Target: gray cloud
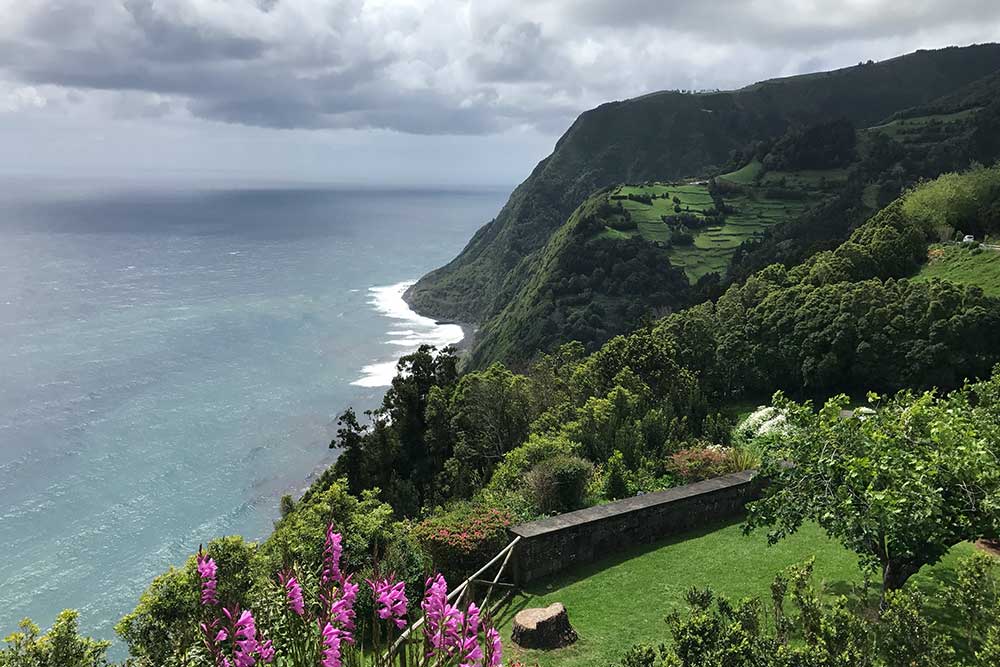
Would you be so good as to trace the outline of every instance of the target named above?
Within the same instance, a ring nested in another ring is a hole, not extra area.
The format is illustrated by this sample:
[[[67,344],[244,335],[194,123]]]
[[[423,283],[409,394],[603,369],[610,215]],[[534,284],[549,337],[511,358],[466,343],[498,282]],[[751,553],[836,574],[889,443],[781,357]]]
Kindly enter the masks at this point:
[[[205,120],[272,128],[376,128],[416,134],[489,134],[527,125],[548,133],[564,126],[580,111],[608,99],[619,99],[662,88],[733,87],[768,77],[837,66],[923,48],[990,40],[1000,33],[1000,3],[990,0],[916,0],[905,4],[892,0],[773,0],[769,3],[689,0],[493,0],[488,2],[447,0],[0,0],[0,78],[18,87],[57,87],[75,95],[118,92],[116,117],[151,117],[181,113]],[[38,112],[45,105],[9,104],[22,113]]]

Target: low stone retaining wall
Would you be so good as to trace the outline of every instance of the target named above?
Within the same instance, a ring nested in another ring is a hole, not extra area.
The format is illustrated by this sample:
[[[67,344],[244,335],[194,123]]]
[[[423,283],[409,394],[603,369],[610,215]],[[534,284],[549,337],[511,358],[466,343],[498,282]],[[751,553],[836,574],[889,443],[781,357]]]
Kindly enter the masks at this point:
[[[741,514],[746,503],[757,496],[760,486],[752,480],[756,471],[745,471],[692,484],[613,502],[514,526],[511,533],[522,538],[514,554],[514,579],[519,584],[524,584],[575,566],[592,562],[615,552],[651,542],[729,517]]]

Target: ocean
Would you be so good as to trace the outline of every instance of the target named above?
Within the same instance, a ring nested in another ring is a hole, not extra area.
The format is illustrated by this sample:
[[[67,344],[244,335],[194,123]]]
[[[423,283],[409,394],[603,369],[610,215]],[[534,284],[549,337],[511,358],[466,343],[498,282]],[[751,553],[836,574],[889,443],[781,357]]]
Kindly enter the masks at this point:
[[[336,457],[327,446],[336,429],[336,416],[347,406],[374,408],[393,374],[395,359],[424,343],[443,345],[461,340],[461,328],[418,316],[401,299],[411,281],[454,257],[479,226],[499,211],[508,191],[351,189],[282,185],[255,186],[118,184],[8,178],[0,183],[0,638],[27,615],[46,628],[62,608],[78,608],[83,632],[113,640],[113,624],[132,608],[151,579],[214,537],[236,533],[254,539],[268,535],[282,494],[297,494]]]

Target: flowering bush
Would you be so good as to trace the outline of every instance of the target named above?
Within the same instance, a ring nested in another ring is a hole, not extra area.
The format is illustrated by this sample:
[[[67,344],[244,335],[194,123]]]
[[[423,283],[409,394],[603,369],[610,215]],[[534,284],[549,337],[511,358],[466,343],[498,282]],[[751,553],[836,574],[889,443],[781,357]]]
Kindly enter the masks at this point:
[[[705,447],[693,447],[680,450],[671,456],[668,466],[669,471],[677,476],[685,483],[695,482],[723,475],[729,472],[728,461],[728,450],[722,447],[709,445]]]
[[[446,579],[438,573],[427,580],[424,598],[420,605],[423,615],[423,633],[410,633],[395,652],[390,648],[410,621],[410,604],[405,591],[405,583],[392,576],[377,576],[365,581],[373,594],[375,605],[374,614],[384,627],[372,633],[370,645],[364,646],[356,630],[356,603],[360,586],[352,581],[354,574],[345,574],[341,565],[343,536],[327,527],[320,575],[299,575],[294,568],[278,573],[276,591],[280,591],[280,612],[284,617],[274,641],[260,635],[253,612],[238,605],[223,605],[218,596],[218,568],[214,560],[199,550],[196,569],[200,580],[199,596],[205,619],[199,624],[203,644],[215,667],[252,667],[274,663],[287,667],[360,667],[368,663],[385,667],[397,661],[405,665],[407,655],[437,667],[499,667],[502,655],[499,633],[483,621],[480,610],[472,602],[464,612],[449,603]],[[308,579],[317,582],[311,591],[304,582]]]
[[[507,544],[507,528],[513,523],[510,514],[502,509],[461,506],[448,513],[425,520],[417,525],[414,532],[418,540],[431,557],[435,566],[450,576],[467,576]]]

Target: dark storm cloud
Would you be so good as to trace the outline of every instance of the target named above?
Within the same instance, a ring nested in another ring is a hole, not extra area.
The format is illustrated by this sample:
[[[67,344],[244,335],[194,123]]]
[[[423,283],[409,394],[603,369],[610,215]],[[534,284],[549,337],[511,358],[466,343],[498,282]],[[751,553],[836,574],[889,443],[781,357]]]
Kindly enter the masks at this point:
[[[158,12],[154,0],[124,0],[123,5],[141,36],[142,43],[134,49],[148,59],[162,62],[183,61],[240,60],[260,59],[265,49],[265,43],[258,39],[236,36],[220,30],[207,30],[195,25],[180,23]]]
[[[990,40],[1000,33],[1000,2],[967,0],[900,2],[893,0],[772,0],[768,2],[629,0],[493,0],[488,2],[445,0],[0,0],[6,21],[0,27],[0,81],[13,86],[56,86],[85,96],[90,91],[111,91],[130,101],[122,114],[166,114],[185,109],[195,117],[228,123],[281,128],[382,128],[417,134],[479,134],[527,124],[548,131],[564,126],[575,114],[596,103],[665,88],[730,87],[772,76],[832,67],[921,48]],[[134,94],[148,95],[151,99],[136,101]]]
[[[694,0],[631,0],[627,2],[610,2],[606,0],[576,0],[573,15],[578,22],[595,26],[631,29],[641,26],[655,26],[712,39],[729,39],[774,47],[820,47],[838,43],[909,35],[953,25],[997,24],[1000,19],[1000,3],[992,0],[911,0],[891,2],[856,0],[833,2],[810,0],[769,0],[765,2],[751,2],[747,0],[717,0],[713,2]]]

